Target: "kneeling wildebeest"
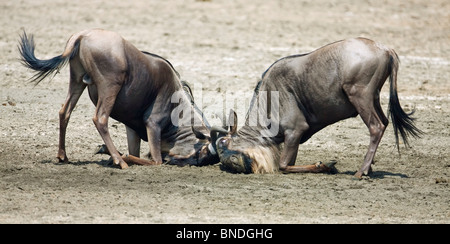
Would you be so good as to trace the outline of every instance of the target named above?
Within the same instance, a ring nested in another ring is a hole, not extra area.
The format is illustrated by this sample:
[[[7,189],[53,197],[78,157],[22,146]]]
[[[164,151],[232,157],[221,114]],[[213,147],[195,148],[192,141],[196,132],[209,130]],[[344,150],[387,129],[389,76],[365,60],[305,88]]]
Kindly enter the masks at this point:
[[[209,147],[209,138],[210,129],[201,112],[195,105],[188,86],[180,81],[178,74],[170,63],[157,55],[140,51],[130,43],[116,33],[99,29],[80,31],[70,37],[62,54],[48,60],[39,60],[34,56],[35,44],[32,36],[28,37],[24,31],[19,48],[23,64],[37,72],[33,80],[38,83],[48,76],[57,71],[69,61],[70,67],[70,79],[68,95],[64,104],[59,112],[60,124],[59,147],[57,157],[60,162],[67,162],[65,143],[66,130],[71,113],[85,88],[88,87],[89,95],[96,108],[93,121],[111,156],[114,164],[124,168],[128,167],[127,163],[150,164],[158,165],[163,162],[163,154],[167,155],[170,159],[185,164],[203,165],[219,162],[218,156],[210,153]],[[130,156],[121,156],[113,144],[108,129],[108,120],[109,116],[125,124],[127,131],[127,139]],[[139,160],[140,139],[148,141],[153,161]],[[178,126],[172,119],[172,111],[179,106],[185,111],[192,111],[191,117],[184,113],[182,118],[173,115],[184,126]],[[194,125],[194,119],[201,122]]]
[[[395,51],[366,38],[355,38],[332,43],[310,53],[285,57],[275,62],[263,74],[262,79],[258,84],[243,127],[238,132],[236,128],[237,117],[231,113],[230,118],[234,118],[234,125],[227,136],[219,138],[216,143],[220,158],[224,166],[234,171],[248,173],[280,171],[287,172],[326,172],[327,165],[317,164],[317,170],[310,166],[295,165],[299,145],[308,140],[311,136],[325,127],[338,121],[359,115],[369,129],[370,139],[369,147],[362,166],[354,177],[360,178],[370,172],[376,150],[388,124],[388,118],[383,114],[379,99],[380,91],[388,76],[390,81],[389,114],[392,120],[397,146],[399,150],[398,132],[407,146],[409,134],[418,138],[422,132],[413,124],[414,120],[411,116],[414,111],[408,114],[401,108],[397,93],[397,75],[399,60]],[[271,119],[263,123],[257,123],[255,114],[268,114]],[[279,146],[284,142],[284,148]]]

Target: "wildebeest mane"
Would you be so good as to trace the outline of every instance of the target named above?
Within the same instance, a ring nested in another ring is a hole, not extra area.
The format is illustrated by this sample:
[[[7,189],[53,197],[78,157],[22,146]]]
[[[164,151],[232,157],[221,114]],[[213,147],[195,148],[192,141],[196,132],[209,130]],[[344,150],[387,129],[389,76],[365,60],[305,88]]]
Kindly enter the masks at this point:
[[[279,59],[272,64],[269,68],[264,71],[262,75],[262,79],[264,79],[265,76],[268,71],[277,63],[283,60],[299,57],[305,56],[311,53],[310,51],[309,53],[299,54],[297,54],[281,58],[282,59]],[[259,90],[259,87],[258,88]]]
[[[284,57],[279,59],[272,64],[267,70],[263,72],[262,77],[263,79],[268,70],[277,63],[283,60],[295,58],[305,56],[310,54],[318,50],[334,44],[340,42],[344,41],[343,40],[339,40],[328,44],[322,47],[311,52],[301,54],[297,54]]]
[[[205,126],[209,129],[211,129],[211,127],[209,124],[200,108],[196,105],[194,99],[191,87],[187,81],[181,81],[183,89],[189,99],[192,106],[195,110],[202,118],[202,120]]]
[[[170,65],[170,66],[176,74],[179,79],[180,77],[180,75],[173,66],[168,60],[156,54],[145,51],[140,51],[143,53],[147,55],[149,55],[153,57],[159,58],[163,60]]]
[[[249,109],[246,115],[246,120],[248,117],[250,112],[255,104],[257,98],[261,87],[265,76],[268,71],[277,63],[283,60],[299,57],[305,56],[311,53],[305,53],[303,54],[298,54],[285,57],[281,58],[276,61],[267,69],[263,72],[261,80],[259,80],[254,90],[253,96],[250,104]]]

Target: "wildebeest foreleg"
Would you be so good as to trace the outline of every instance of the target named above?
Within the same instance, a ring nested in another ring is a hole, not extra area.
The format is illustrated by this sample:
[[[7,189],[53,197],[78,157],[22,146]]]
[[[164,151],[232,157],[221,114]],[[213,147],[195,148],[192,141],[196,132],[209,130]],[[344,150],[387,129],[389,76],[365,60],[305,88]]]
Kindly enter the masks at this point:
[[[285,136],[284,144],[284,148],[282,152],[279,166],[281,171],[288,173],[316,173],[329,172],[333,170],[333,165],[323,164],[321,163],[309,165],[294,165],[296,160],[297,155],[300,141],[305,131],[309,130],[309,126],[303,114],[300,110],[296,110],[296,111],[292,113],[293,117],[289,120],[286,120],[286,123],[290,123],[290,127],[294,128],[296,129],[289,129],[284,132]]]
[[[149,116],[145,120],[146,129],[147,133],[149,147],[151,155],[155,165],[159,165],[163,162],[161,153],[161,135],[163,124],[168,122],[167,120],[171,115],[164,104],[170,103],[170,99],[169,102],[166,100],[171,98],[165,94],[159,94],[156,99],[153,105],[145,112]]]
[[[134,155],[123,155],[122,158],[127,164],[131,164],[144,165],[155,165],[155,162],[153,161],[148,160],[133,156]]]
[[[74,72],[74,64],[71,68],[71,75],[68,94],[64,104],[59,112],[60,127],[59,140],[59,147],[57,157],[60,162],[68,162],[68,160],[65,149],[65,139],[67,126],[72,112],[80,97],[87,85],[82,82],[82,76],[78,75]]]
[[[289,173],[328,173],[337,172],[334,166],[337,162],[333,162],[325,163],[319,162],[319,163],[308,165],[303,165],[287,166],[287,168],[282,172]]]
[[[129,154],[138,158],[140,157],[140,146],[141,140],[138,134],[132,129],[127,126],[126,127],[127,139]]]
[[[147,165],[154,165],[154,162],[149,160],[144,159],[131,155],[123,155],[119,152],[122,156],[122,159],[128,164]],[[96,151],[95,154],[106,154],[111,156],[111,155],[105,144],[101,145],[100,145]]]
[[[148,140],[150,152],[154,161],[154,165],[158,165],[162,164],[161,145],[161,129],[159,123],[154,120],[150,118],[146,121],[146,125]]]
[[[285,139],[285,145],[284,149],[282,153],[280,165],[280,170],[286,173],[325,173],[335,171],[334,166],[335,162],[327,163],[319,163],[308,165],[294,165],[296,160],[299,144],[302,132],[298,133],[287,132]]]
[[[280,166],[280,170],[285,171],[291,170],[292,165],[296,163],[295,162],[297,156],[301,134],[304,132],[302,131],[297,132],[293,132],[290,130],[285,132],[285,143],[284,148],[281,155]]]

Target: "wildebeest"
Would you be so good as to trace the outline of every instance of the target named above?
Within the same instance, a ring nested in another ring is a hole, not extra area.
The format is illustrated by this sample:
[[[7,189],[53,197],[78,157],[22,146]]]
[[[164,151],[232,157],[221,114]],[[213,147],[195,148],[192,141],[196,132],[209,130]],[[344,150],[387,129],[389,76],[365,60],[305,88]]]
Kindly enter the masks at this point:
[[[399,59],[395,51],[371,40],[363,38],[353,38],[332,43],[310,53],[290,56],[278,60],[265,71],[255,90],[254,96],[244,126],[237,132],[236,127],[237,118],[234,114],[234,125],[228,135],[219,139],[216,143],[222,163],[231,170],[248,173],[255,172],[270,172],[278,170],[285,172],[309,172],[326,171],[326,165],[318,164],[318,170],[308,166],[295,165],[299,145],[305,142],[313,135],[325,127],[338,121],[359,115],[369,129],[370,137],[369,147],[361,167],[354,176],[360,178],[370,172],[376,150],[388,124],[388,118],[384,115],[380,103],[380,91],[388,76],[390,81],[389,114],[392,120],[397,147],[399,149],[398,132],[407,146],[409,136],[419,137],[422,132],[414,125],[414,119],[410,116],[415,112],[407,113],[401,108],[397,93],[397,73],[399,65]],[[255,114],[269,114],[269,123],[261,123]],[[267,131],[277,128],[277,132],[267,137]],[[283,149],[279,146],[284,143]]]
[[[23,64],[37,72],[33,79],[38,83],[51,74],[56,72],[68,62],[70,66],[70,78],[68,95],[64,104],[59,113],[60,124],[59,147],[57,157],[60,162],[67,162],[65,143],[66,130],[71,113],[85,88],[88,88],[90,98],[96,106],[93,121],[111,156],[114,164],[124,168],[128,167],[127,163],[160,164],[164,161],[162,153],[178,163],[202,165],[218,162],[219,158],[208,150],[210,128],[203,118],[201,111],[197,109],[189,92],[190,88],[179,80],[179,75],[168,61],[157,55],[140,51],[117,33],[100,29],[83,30],[71,36],[66,45],[64,52],[60,55],[47,60],[40,60],[35,57],[35,44],[32,36],[28,37],[25,31],[21,37],[19,48]],[[108,128],[108,120],[110,116],[126,125],[128,147],[130,156],[121,157],[111,139]],[[141,139],[148,141],[152,161],[139,160],[140,143]],[[173,114],[175,107],[184,114]],[[201,122],[193,125],[194,120]],[[172,117],[179,121],[173,121]]]

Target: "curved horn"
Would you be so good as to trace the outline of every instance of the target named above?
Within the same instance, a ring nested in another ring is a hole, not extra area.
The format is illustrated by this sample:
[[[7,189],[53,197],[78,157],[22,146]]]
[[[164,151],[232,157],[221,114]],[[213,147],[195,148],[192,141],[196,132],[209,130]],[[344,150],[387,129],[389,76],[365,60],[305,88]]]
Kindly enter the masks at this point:
[[[212,126],[211,129],[210,133],[211,141],[214,147],[216,146],[215,143],[218,137],[218,133],[221,133],[228,134],[228,131],[225,129],[221,127],[216,126]]]
[[[230,133],[231,135],[235,135],[237,132],[237,116],[236,112],[232,109],[230,109],[230,115],[229,113],[228,123],[230,123]]]
[[[211,133],[223,133],[228,134],[228,130],[224,128],[217,126],[212,126],[211,129]]]
[[[202,140],[207,139],[207,136],[201,132],[195,129],[196,128],[192,125],[191,127],[194,134],[195,134],[196,138]]]

